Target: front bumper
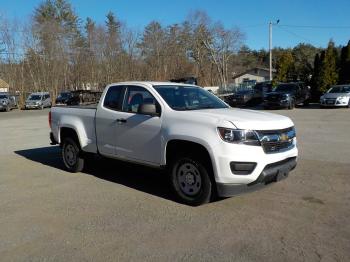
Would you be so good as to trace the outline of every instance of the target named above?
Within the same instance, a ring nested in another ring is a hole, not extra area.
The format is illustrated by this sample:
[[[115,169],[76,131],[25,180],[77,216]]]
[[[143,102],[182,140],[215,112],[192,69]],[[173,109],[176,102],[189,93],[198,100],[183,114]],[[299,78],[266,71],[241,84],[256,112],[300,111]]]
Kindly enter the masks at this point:
[[[289,105],[289,100],[272,101],[266,100],[263,103],[263,104],[265,107],[276,108],[287,108]]]
[[[349,105],[349,101],[332,101],[328,102],[327,100],[321,100],[320,103],[321,106],[324,107],[345,107]]]
[[[35,104],[26,104],[25,107],[25,109],[36,109],[40,108],[41,105]]]
[[[243,193],[257,190],[267,186],[274,182],[277,182],[284,179],[288,176],[290,171],[291,171],[296,167],[297,163],[297,157],[292,157],[281,161],[269,164],[265,167],[256,180],[248,184],[237,184],[217,183],[217,191],[219,196],[223,197],[227,197]]]

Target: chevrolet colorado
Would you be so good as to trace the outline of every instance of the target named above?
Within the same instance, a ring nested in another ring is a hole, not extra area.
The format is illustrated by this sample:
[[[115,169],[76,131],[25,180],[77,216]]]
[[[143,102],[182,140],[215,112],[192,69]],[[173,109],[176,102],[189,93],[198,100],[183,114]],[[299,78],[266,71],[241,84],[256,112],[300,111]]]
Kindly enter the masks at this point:
[[[125,82],[107,85],[97,106],[53,106],[49,115],[51,130],[50,137],[53,144],[59,144],[62,148],[62,156],[65,167],[72,172],[79,172],[83,169],[86,156],[91,153],[159,168],[167,168],[172,187],[179,200],[190,205],[198,205],[209,202],[213,196],[226,197],[259,188],[287,177],[290,171],[296,167],[298,153],[294,125],[288,117],[259,111],[233,109],[213,94],[197,86],[166,82]]]

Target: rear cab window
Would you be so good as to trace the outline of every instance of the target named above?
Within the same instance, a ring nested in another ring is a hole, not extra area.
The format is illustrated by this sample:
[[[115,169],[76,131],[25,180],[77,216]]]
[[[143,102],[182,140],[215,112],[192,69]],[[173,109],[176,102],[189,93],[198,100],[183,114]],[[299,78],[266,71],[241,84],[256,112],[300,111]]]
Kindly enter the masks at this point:
[[[121,111],[122,107],[123,100],[125,88],[125,86],[110,86],[108,90],[105,97],[103,105],[104,107],[112,110]]]

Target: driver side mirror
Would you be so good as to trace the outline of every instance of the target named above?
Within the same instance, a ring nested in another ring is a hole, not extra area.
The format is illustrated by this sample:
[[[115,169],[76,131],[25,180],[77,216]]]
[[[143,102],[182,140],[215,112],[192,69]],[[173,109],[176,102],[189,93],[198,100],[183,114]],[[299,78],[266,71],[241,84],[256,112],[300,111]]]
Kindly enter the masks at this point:
[[[154,104],[148,103],[144,103],[140,105],[138,111],[139,114],[149,115],[153,116],[157,116],[161,115],[157,112],[156,105]]]

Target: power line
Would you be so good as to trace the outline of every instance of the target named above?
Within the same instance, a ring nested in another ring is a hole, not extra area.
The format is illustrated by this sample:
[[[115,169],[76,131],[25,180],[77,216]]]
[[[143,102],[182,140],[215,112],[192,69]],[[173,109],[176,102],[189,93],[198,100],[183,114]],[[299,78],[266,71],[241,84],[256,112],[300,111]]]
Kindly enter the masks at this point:
[[[281,27],[279,24],[277,27],[278,28],[285,32],[289,33],[289,34],[294,36],[295,37],[302,39],[305,41],[309,42],[310,43],[311,43],[316,46],[316,44],[311,40],[305,37],[295,33],[291,31]]]
[[[278,25],[281,27],[289,27],[300,28],[317,29],[350,29],[350,26],[324,26],[308,25],[291,25],[285,24],[283,25]]]

